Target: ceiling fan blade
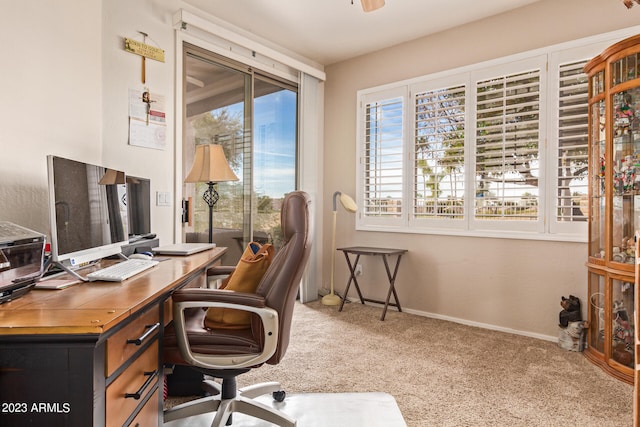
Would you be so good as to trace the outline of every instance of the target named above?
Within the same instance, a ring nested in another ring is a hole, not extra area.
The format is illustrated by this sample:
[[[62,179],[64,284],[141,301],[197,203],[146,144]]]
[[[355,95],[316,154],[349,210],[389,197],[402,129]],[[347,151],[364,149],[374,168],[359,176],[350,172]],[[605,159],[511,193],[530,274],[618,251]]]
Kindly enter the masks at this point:
[[[376,10],[384,6],[386,1],[382,0],[361,0],[363,11],[368,12]]]

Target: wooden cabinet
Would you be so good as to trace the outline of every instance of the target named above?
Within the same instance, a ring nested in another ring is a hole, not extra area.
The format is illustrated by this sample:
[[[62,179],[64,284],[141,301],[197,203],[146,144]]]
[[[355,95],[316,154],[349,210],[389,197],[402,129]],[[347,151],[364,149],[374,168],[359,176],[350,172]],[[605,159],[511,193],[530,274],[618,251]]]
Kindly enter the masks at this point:
[[[636,259],[634,237],[640,226],[640,36],[634,36],[609,47],[585,66],[589,79],[589,198],[588,295],[587,308],[589,324],[585,356],[612,375],[629,383],[634,383],[635,349],[635,269]]]
[[[200,286],[204,284],[206,269],[218,263],[227,248],[218,248],[187,257],[172,257],[152,269],[121,283],[94,282],[79,284],[62,290],[50,291],[35,290],[20,298],[4,304],[0,310],[0,426],[50,426],[54,427],[121,426],[161,426],[163,383],[161,348],[164,326],[170,322],[170,295],[176,289],[188,286]]]

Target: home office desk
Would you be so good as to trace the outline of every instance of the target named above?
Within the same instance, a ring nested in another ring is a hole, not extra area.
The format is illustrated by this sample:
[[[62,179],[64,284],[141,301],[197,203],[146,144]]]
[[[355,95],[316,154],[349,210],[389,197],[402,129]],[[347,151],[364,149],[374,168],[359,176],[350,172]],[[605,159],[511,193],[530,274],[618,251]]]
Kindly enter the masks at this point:
[[[351,284],[353,281],[362,305],[365,301],[384,304],[381,320],[384,320],[388,307],[393,306],[397,308],[399,312],[403,312],[401,308],[395,287],[395,282],[401,258],[409,250],[403,249],[380,248],[368,247],[346,247],[337,249],[344,253],[350,273],[350,275],[339,310],[342,311]],[[380,256],[384,263],[389,283],[389,289],[385,301],[374,300],[363,297],[357,281],[355,269],[357,265],[361,255],[370,256]],[[390,269],[388,259],[391,256],[397,256],[393,274]],[[355,255],[355,260],[352,262],[349,256],[350,254]],[[392,294],[393,295],[395,303],[389,301]]]
[[[170,295],[175,289],[204,285],[207,268],[218,263],[227,248],[216,248],[186,257],[170,257],[153,268],[122,282],[95,282],[83,283],[61,290],[34,290],[19,299],[0,305],[0,426],[137,426],[162,426],[162,400],[163,394],[162,351],[163,329],[172,320]]]

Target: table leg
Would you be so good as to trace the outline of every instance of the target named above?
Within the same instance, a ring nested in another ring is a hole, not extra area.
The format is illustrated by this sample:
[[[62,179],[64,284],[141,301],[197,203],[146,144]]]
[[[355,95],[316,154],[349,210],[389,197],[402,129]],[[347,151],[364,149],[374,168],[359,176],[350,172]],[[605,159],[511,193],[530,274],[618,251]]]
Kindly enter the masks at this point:
[[[381,320],[384,320],[388,308],[391,295],[393,294],[396,306],[399,312],[403,312],[401,308],[395,287],[395,282],[400,262],[402,256],[400,253],[397,258],[396,263],[393,274],[391,273],[386,255],[382,255],[390,286],[389,285],[389,290],[386,298]]]
[[[352,264],[347,252],[344,253],[346,260],[350,273],[350,277],[346,286],[342,300],[338,311],[342,311],[352,280],[355,285],[355,287],[362,304],[366,303],[365,302],[357,282],[355,271],[355,267],[358,263],[360,257],[360,253],[356,255],[355,262]]]

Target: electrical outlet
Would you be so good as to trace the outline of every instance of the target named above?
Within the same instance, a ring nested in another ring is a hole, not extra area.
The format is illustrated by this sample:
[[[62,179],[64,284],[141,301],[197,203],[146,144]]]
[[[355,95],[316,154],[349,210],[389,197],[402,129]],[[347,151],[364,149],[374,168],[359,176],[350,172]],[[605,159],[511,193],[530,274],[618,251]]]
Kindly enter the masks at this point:
[[[363,273],[363,271],[362,264],[357,264],[355,269],[355,273],[357,276],[361,276]]]

